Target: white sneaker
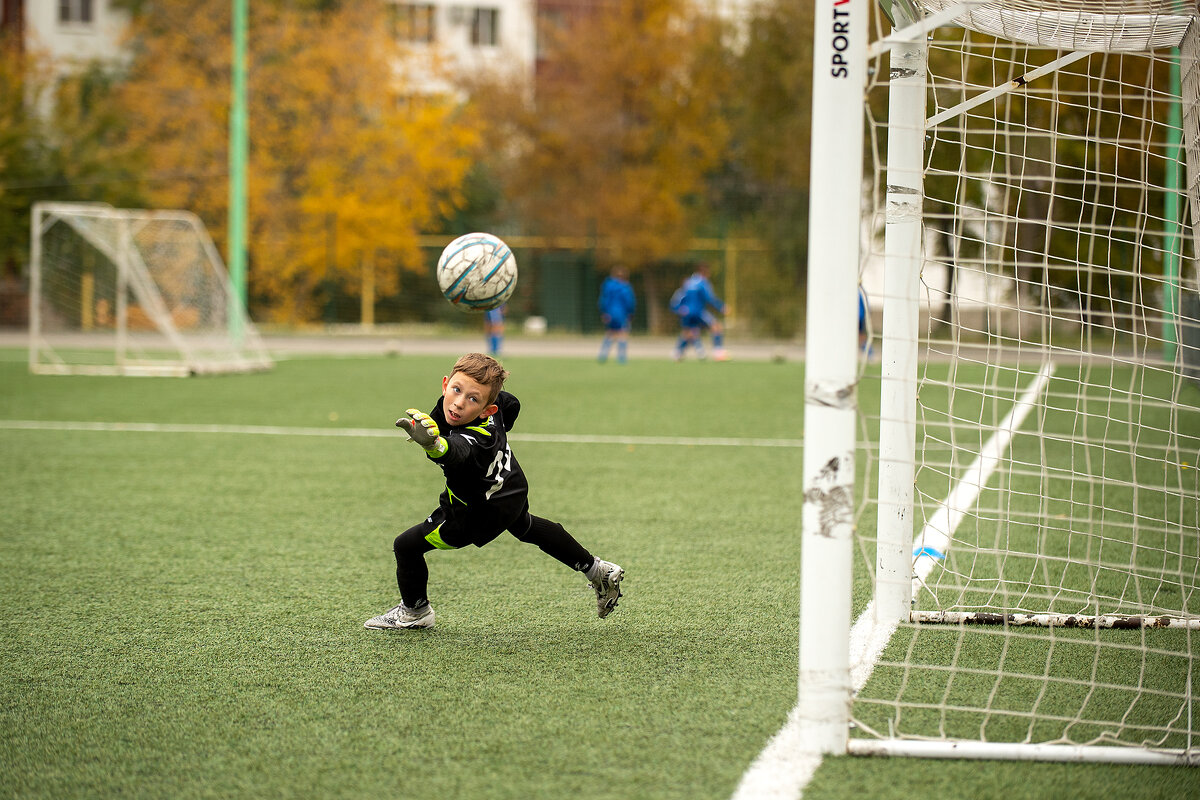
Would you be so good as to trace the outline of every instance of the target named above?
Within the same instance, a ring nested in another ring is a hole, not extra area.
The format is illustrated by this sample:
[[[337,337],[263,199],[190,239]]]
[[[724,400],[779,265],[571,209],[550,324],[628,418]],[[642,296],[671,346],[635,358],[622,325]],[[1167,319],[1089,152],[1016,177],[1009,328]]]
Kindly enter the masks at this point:
[[[429,629],[434,628],[435,614],[431,605],[427,605],[415,613],[402,603],[382,614],[372,618],[365,622],[364,627],[368,629],[381,630],[393,630],[422,628]]]
[[[618,600],[622,595],[619,585],[624,576],[624,571],[620,566],[597,558],[586,574],[589,583],[596,593],[598,614],[599,618],[605,618],[616,608]]]

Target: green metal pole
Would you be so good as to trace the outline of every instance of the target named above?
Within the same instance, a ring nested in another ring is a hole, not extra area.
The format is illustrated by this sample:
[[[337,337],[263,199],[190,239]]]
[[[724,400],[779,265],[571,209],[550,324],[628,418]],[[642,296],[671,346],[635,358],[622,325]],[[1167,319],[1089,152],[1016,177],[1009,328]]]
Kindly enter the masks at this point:
[[[228,257],[230,276],[235,296],[242,308],[232,311],[229,318],[230,330],[235,342],[240,343],[242,338],[242,310],[247,307],[246,252],[247,203],[246,198],[246,168],[248,145],[245,59],[248,0],[233,0],[232,15],[232,89],[229,140],[229,192]]]
[[[1179,322],[1181,242],[1180,175],[1181,135],[1182,127],[1181,104],[1180,50],[1174,49],[1170,66],[1171,91],[1173,99],[1169,109],[1166,150],[1165,203],[1164,207],[1166,250],[1164,258],[1163,339],[1163,358],[1166,363],[1173,363],[1177,354]]]

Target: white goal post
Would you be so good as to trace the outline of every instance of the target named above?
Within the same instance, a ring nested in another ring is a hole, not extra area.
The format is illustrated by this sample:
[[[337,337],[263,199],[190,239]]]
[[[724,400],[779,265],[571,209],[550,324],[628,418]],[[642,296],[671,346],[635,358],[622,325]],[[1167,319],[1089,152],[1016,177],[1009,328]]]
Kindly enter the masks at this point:
[[[35,203],[31,216],[29,368],[33,373],[160,376],[180,376],[270,369],[272,361],[256,329],[234,291],[222,261],[203,223],[191,212],[117,209],[101,203]]]
[[[1177,0],[819,0],[815,22],[798,715],[809,748],[826,753],[1200,765],[1200,342],[1200,8]],[[859,347],[853,321],[860,293],[869,300]]]

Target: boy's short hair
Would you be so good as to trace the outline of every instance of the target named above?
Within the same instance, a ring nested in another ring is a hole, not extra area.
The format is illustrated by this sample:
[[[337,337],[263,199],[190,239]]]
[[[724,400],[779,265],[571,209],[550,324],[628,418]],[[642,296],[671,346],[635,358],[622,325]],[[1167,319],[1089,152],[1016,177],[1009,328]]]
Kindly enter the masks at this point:
[[[450,374],[452,378],[455,373],[461,373],[489,389],[488,405],[494,403],[509,374],[496,359],[482,353],[469,353],[457,359]]]

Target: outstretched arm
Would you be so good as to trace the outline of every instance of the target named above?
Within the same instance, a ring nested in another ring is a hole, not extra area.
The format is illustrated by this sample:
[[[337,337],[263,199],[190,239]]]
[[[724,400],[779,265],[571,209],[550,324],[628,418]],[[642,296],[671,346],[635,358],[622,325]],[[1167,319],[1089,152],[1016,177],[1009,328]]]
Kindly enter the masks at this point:
[[[410,439],[424,449],[431,458],[438,458],[446,454],[448,447],[447,441],[441,436],[436,422],[427,414],[416,409],[409,409],[404,413],[410,418],[401,418],[395,423],[409,435]]]

